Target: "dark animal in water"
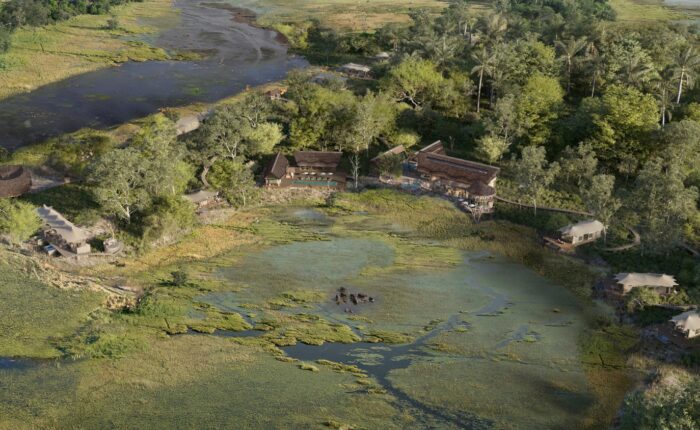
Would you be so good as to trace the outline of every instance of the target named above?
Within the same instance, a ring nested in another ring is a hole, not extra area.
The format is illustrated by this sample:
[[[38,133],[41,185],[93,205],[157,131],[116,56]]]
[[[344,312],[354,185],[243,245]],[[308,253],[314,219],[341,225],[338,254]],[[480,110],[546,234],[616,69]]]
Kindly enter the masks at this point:
[[[358,299],[363,300],[367,298],[367,295],[363,293],[358,293],[357,296]]]
[[[351,302],[355,305],[359,304],[358,303],[358,302],[355,295],[354,294],[350,294],[350,296]]]
[[[345,287],[340,287],[338,291],[342,294],[345,294],[347,290],[346,289]]]
[[[340,300],[338,295],[336,293],[335,297],[335,301],[338,306],[340,304]]]
[[[373,297],[369,297],[369,301],[370,303],[374,303],[374,301],[375,301]]]

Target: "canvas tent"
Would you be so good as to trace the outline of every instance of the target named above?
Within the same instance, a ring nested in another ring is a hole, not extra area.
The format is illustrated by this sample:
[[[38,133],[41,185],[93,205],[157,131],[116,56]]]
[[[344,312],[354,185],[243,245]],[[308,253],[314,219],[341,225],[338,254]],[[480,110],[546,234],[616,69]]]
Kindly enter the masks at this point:
[[[578,245],[592,242],[600,238],[604,234],[605,226],[600,221],[594,220],[589,220],[585,221],[582,221],[575,224],[569,225],[559,230],[562,240],[573,245]]]
[[[623,295],[628,293],[635,288],[649,288],[654,290],[661,295],[667,295],[672,293],[678,284],[673,276],[663,274],[641,273],[618,273],[614,278],[617,284],[621,289]]]
[[[700,335],[700,314],[696,309],[691,311],[687,311],[672,318],[671,321],[675,327],[675,329],[684,334],[685,338],[691,339],[699,335]]]

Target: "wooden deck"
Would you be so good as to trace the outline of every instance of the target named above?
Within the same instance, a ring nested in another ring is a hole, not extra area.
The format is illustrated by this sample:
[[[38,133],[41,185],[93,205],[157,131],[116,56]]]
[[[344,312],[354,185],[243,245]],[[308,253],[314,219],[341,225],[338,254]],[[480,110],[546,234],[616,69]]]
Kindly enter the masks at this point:
[[[574,253],[576,248],[574,245],[557,239],[554,239],[550,237],[544,236],[545,245],[559,252],[568,253]]]

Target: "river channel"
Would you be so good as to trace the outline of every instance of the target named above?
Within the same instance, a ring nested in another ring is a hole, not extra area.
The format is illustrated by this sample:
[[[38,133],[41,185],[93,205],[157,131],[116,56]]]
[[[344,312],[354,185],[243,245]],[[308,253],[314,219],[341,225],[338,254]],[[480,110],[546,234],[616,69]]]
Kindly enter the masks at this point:
[[[177,0],[174,5],[181,10],[181,23],[177,27],[150,38],[152,44],[170,51],[186,51],[202,53],[202,59],[195,61],[163,61],[129,62],[122,65],[78,75],[62,81],[42,87],[32,92],[11,97],[0,101],[0,146],[13,149],[86,127],[105,128],[153,113],[162,108],[186,105],[197,102],[214,102],[250,87],[282,79],[290,69],[306,66],[306,60],[289,55],[287,47],[277,32],[252,26],[245,11],[238,10],[229,3],[202,2],[190,0]]]

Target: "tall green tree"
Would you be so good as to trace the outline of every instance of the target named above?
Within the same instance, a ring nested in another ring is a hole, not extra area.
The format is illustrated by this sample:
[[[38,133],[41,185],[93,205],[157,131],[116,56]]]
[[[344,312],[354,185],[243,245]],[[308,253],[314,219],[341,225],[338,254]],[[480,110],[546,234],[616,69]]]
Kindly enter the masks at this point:
[[[118,218],[130,223],[135,212],[144,210],[149,207],[152,202],[152,197],[147,190],[161,186],[153,182],[154,176],[148,171],[153,168],[161,168],[151,164],[141,153],[138,149],[128,147],[123,149],[116,149],[105,154],[96,161],[91,167],[89,179],[94,185],[93,192],[95,199],[106,212],[113,214]]]
[[[700,67],[700,57],[693,46],[688,46],[678,52],[675,58],[675,69],[678,80],[678,88],[676,100],[676,103],[680,103],[684,87],[690,86],[694,83],[695,77],[698,67]]]
[[[485,75],[489,74],[494,56],[484,48],[472,54],[472,60],[475,64],[471,70],[471,75],[478,75],[477,96],[477,101],[476,112],[480,113],[482,91]]]
[[[571,80],[576,58],[578,54],[584,51],[588,43],[587,39],[584,37],[578,38],[572,37],[565,41],[557,40],[556,45],[560,53],[560,58],[563,62],[565,64],[567,77],[566,94],[570,93],[571,89]]]
[[[605,240],[607,240],[607,230],[614,216],[621,207],[621,200],[615,196],[615,177],[612,175],[599,174],[591,177],[589,181],[582,182],[580,189],[580,194],[587,211],[593,214],[603,224],[605,228],[604,232]]]
[[[516,110],[519,126],[519,137],[527,143],[541,145],[547,141],[551,133],[551,124],[559,115],[563,106],[564,93],[557,79],[541,75],[534,75],[529,79],[516,98]]]
[[[548,163],[545,148],[541,146],[529,146],[522,149],[521,158],[513,163],[513,175],[516,182],[523,191],[524,196],[532,203],[535,215],[537,214],[537,205],[542,195],[548,188],[555,178],[559,171],[559,165],[556,163]]]
[[[652,254],[660,254],[667,253],[682,242],[683,238],[684,225],[697,210],[698,189],[691,187],[686,187],[684,183],[685,176],[678,164],[672,161],[666,162],[659,158],[653,158],[646,162],[637,177],[634,189],[630,196],[628,207],[633,208],[639,220],[638,227],[642,240],[643,249]]]
[[[437,69],[435,65],[429,61],[409,57],[390,70],[386,77],[382,83],[382,88],[398,100],[409,104],[415,109],[429,106],[437,100],[440,96],[440,90],[443,88],[445,79]]]

